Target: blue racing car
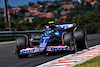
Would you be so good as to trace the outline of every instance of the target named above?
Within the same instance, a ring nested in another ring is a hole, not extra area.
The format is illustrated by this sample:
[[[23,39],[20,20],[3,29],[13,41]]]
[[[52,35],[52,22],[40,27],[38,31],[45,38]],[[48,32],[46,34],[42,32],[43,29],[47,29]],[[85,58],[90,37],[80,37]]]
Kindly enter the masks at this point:
[[[32,35],[30,42],[29,39],[27,35],[21,36],[23,37],[18,37],[17,39],[17,43],[15,52],[18,56],[18,57],[22,58],[23,57],[28,57],[29,54],[39,53],[41,52],[45,52],[47,56],[50,52],[61,51],[68,51],[66,50],[70,51],[74,51],[81,50],[89,47],[87,45],[87,41],[86,32],[83,30],[77,31],[77,28],[75,23],[71,24],[67,24],[57,25],[54,24],[54,21],[50,21],[49,23],[50,25],[44,27],[44,29],[43,29],[40,37],[34,37],[37,35]]]

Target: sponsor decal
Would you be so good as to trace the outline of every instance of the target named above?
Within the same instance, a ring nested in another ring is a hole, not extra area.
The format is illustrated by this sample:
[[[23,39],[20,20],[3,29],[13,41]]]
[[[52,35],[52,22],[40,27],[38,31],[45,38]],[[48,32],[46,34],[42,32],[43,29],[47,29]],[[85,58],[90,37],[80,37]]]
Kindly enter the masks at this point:
[[[43,39],[49,39],[51,37],[43,37]]]
[[[41,51],[45,49],[47,43],[40,43],[39,50]]]
[[[41,51],[45,49],[45,47],[40,47],[39,50]]]
[[[51,37],[43,37],[40,42],[39,47],[40,52],[41,51],[44,50],[50,38]]]
[[[68,50],[68,46],[64,47],[66,46],[62,47],[50,47],[51,52],[52,51],[63,50]]]
[[[62,25],[58,27],[61,29],[67,29],[68,27],[68,25]]]
[[[66,24],[65,25],[61,25],[60,24],[59,29],[65,29],[73,27],[73,24]]]
[[[19,52],[22,54],[29,53],[34,53],[35,49],[25,50],[27,49],[23,49]]]
[[[46,47],[46,44],[48,43],[41,43],[39,47]]]

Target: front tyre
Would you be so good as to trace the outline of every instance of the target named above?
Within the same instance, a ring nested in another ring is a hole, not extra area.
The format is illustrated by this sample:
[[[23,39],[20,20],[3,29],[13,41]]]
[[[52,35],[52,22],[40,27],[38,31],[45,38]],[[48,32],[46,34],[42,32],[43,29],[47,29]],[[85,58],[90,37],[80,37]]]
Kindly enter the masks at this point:
[[[17,43],[15,53],[19,55],[18,56],[19,58],[23,58],[28,57],[28,54],[20,54],[20,50],[25,49],[26,49],[28,43],[28,39],[24,36],[22,37],[17,38]]]
[[[18,37],[17,40],[17,47],[19,50],[27,48],[26,47],[26,37]]]

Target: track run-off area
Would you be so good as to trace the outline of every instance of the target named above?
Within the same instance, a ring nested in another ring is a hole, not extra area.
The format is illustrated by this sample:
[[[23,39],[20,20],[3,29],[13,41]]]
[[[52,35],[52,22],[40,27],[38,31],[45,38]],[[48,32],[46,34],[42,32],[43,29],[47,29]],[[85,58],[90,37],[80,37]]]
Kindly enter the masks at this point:
[[[70,55],[72,53],[66,52],[60,53],[62,52],[58,53],[53,53],[55,54],[51,56],[47,56],[43,54],[32,54],[27,58],[18,58],[14,53],[15,48],[16,44],[16,42],[13,42],[9,43],[4,43],[0,44],[0,67],[35,67],[44,63],[54,60],[58,58],[60,58],[67,55]],[[87,34],[88,46],[88,47],[92,47],[96,45],[100,44],[100,34],[89,34],[88,36]]]

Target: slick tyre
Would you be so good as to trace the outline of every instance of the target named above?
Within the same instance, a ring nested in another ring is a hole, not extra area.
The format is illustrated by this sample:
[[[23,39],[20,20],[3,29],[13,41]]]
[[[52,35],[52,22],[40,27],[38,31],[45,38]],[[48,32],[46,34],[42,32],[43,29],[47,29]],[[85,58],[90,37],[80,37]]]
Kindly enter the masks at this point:
[[[74,35],[73,37],[73,33],[65,33],[64,36],[64,45],[70,46],[69,47],[70,52],[71,51],[75,50],[76,52],[75,44],[76,46]]]
[[[20,50],[25,49],[27,47],[28,39],[24,36],[22,37],[17,38],[17,42],[16,49],[16,55],[17,53],[19,58],[24,58],[28,57],[28,54],[20,54]]]
[[[19,50],[27,48],[26,47],[26,38],[24,37],[21,37],[17,38],[17,47]]]
[[[70,46],[71,41],[73,41],[73,34],[71,33],[65,33],[64,36],[63,40],[64,38],[64,44],[68,46]]]
[[[74,32],[74,36],[76,41],[77,47],[77,49],[81,50],[84,49],[88,48],[87,44],[87,40],[86,33],[84,30],[82,30]]]

